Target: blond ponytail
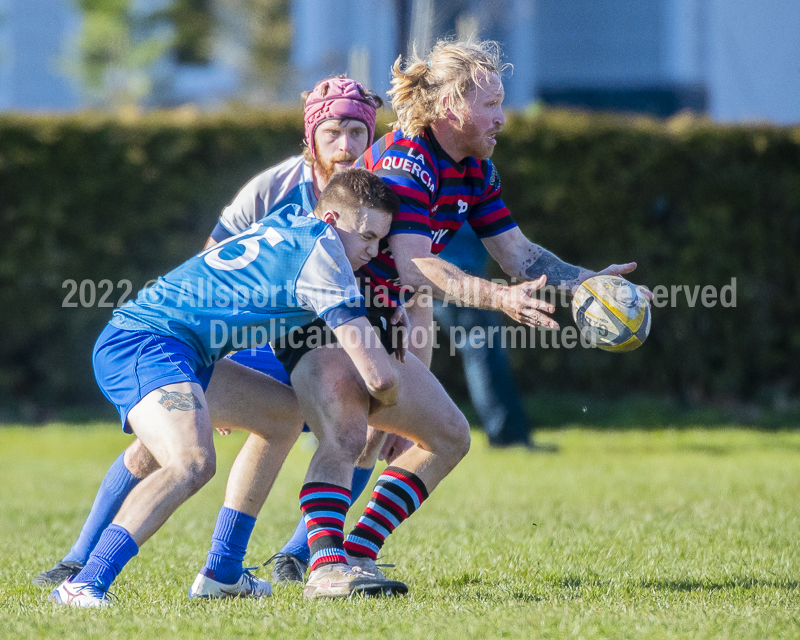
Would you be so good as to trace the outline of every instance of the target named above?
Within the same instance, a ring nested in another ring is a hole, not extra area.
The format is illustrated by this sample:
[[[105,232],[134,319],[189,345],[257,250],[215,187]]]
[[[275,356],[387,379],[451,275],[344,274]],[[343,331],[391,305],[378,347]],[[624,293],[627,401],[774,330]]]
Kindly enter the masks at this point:
[[[441,97],[448,94],[452,103],[451,111],[461,120],[461,110],[466,94],[479,84],[479,74],[501,74],[509,65],[501,62],[499,44],[493,41],[466,41],[440,40],[434,46],[426,60],[421,59],[414,50],[403,68],[399,56],[392,67],[392,88],[389,92],[397,119],[393,126],[401,129],[407,137],[417,136],[435,121],[445,116],[446,108],[442,103]]]

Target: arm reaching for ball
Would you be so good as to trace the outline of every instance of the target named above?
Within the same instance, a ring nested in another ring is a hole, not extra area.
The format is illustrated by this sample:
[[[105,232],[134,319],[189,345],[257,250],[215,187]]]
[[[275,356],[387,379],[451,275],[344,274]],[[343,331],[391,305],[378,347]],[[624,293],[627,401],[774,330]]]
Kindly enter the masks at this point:
[[[482,240],[491,255],[508,275],[526,280],[533,280],[545,275],[550,285],[574,294],[576,288],[587,279],[596,275],[606,275],[623,276],[635,270],[638,265],[634,262],[619,264],[613,264],[598,272],[593,271],[564,262],[553,253],[527,239],[519,228],[515,227],[496,236]],[[643,294],[648,300],[652,300],[653,294],[645,287],[639,287]]]

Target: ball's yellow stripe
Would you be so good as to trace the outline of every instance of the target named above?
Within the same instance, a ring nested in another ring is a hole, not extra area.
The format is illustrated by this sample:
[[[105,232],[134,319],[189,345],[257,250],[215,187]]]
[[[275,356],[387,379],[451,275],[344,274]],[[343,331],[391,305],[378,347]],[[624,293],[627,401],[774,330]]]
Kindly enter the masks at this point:
[[[610,312],[635,333],[641,325],[645,315],[645,310],[644,306],[639,306],[639,311],[636,317],[632,319],[626,314],[619,311],[616,307],[616,300],[604,290],[597,290],[584,281],[583,286],[594,295],[595,299],[601,302]]]
[[[622,343],[615,345],[604,345],[598,344],[599,348],[607,351],[616,352],[620,352],[631,351],[639,347],[642,343],[637,336],[633,335],[629,339]]]

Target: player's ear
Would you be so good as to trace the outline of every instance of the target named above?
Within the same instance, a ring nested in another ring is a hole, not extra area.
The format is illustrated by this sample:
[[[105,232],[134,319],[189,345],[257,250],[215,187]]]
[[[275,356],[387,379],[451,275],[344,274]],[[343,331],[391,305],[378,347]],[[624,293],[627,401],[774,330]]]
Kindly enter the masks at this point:
[[[337,222],[340,216],[338,212],[331,210],[326,210],[322,216],[322,220],[329,224],[334,228],[337,226]]]
[[[449,94],[444,94],[441,99],[441,103],[445,113],[446,119],[457,121],[455,122],[460,122],[459,118],[454,111],[454,104],[452,98]]]

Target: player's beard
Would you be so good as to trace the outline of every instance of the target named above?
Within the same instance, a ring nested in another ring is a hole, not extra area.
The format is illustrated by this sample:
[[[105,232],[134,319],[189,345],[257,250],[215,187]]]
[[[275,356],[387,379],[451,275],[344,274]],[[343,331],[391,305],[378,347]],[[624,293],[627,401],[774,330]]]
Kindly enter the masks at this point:
[[[466,120],[461,128],[462,150],[466,156],[481,159],[489,159],[493,153],[495,145],[491,144],[487,138],[491,135],[495,135],[500,132],[500,129],[494,129],[487,132],[481,132],[472,120]]]
[[[328,163],[319,158],[317,160],[315,169],[321,179],[326,183],[327,183],[335,172],[343,170],[336,166],[336,162],[347,162],[351,164],[357,159],[357,157],[346,152],[334,156]]]

